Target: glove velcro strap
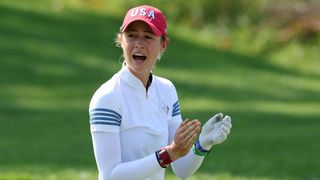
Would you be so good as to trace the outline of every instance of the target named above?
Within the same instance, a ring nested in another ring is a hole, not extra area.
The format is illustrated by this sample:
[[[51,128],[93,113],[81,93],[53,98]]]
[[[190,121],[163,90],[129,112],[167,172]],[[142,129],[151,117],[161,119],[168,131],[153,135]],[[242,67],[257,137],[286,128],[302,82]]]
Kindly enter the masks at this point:
[[[202,156],[207,156],[211,150],[210,148],[210,150],[206,150],[201,147],[198,139],[193,145],[192,148],[193,152],[197,155]]]

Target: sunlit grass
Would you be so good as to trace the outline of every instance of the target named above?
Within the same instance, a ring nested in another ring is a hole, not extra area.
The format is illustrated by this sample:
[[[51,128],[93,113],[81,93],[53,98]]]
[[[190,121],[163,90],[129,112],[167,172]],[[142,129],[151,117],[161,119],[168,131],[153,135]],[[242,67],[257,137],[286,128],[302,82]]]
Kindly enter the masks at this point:
[[[0,170],[1,175],[1,179],[12,180],[26,179],[35,180],[40,180],[44,179],[49,180],[89,180],[98,179],[97,176],[97,172],[93,169],[84,169],[68,167],[66,168],[53,167],[49,167],[38,165],[40,166],[30,166],[16,167],[18,166],[8,168],[8,167],[5,168]]]
[[[258,113],[267,113],[274,114],[272,113],[281,114],[301,116],[307,115],[308,116],[312,115],[313,116],[319,116],[320,114],[319,110],[320,106],[319,103],[300,102],[294,103],[289,102],[285,103],[285,102],[261,101],[243,101],[239,102],[211,100],[206,99],[202,98],[183,98],[183,110],[188,111],[209,111],[213,109],[224,112],[232,111],[239,112],[246,112],[250,111]]]
[[[97,179],[98,175],[96,169],[87,169],[67,167],[65,168],[54,167],[34,166],[28,166],[24,167],[13,167],[9,169],[5,168],[0,171],[2,179],[11,180],[27,179],[38,180],[42,179],[51,180],[90,180]],[[216,172],[218,173],[210,174],[202,173],[198,173],[187,179],[190,180],[210,180],[214,179],[225,180],[266,180],[272,179],[273,178],[259,177],[248,177],[234,176],[227,172]],[[167,174],[165,177],[166,180],[181,180],[181,179],[171,174]]]

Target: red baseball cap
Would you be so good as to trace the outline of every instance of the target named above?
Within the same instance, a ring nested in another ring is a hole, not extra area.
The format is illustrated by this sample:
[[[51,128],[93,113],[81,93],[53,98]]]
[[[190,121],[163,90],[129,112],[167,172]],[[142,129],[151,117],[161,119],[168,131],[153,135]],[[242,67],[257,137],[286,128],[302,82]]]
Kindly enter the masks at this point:
[[[124,32],[126,28],[127,28],[129,24],[135,21],[142,21],[148,24],[152,30],[155,35],[160,36],[167,36],[167,26],[166,19],[163,13],[158,9],[154,7],[146,5],[142,5],[142,6],[135,7],[131,9],[129,9],[123,21],[123,23],[121,27],[120,28],[120,32]]]

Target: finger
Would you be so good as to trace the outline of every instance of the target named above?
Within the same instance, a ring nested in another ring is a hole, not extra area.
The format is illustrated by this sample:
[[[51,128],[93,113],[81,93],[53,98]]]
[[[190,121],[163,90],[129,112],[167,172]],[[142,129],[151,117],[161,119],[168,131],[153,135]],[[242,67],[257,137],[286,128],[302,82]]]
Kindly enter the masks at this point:
[[[223,113],[219,113],[215,115],[210,119],[208,121],[210,124],[211,125],[215,123],[220,121],[223,117]]]
[[[197,119],[193,120],[195,124],[196,124],[200,126],[201,126],[201,122]]]
[[[182,126],[189,122],[189,119],[187,118],[179,124],[181,125],[179,126]]]
[[[201,124],[199,124],[195,127],[195,131],[197,135],[198,134],[199,135],[201,131]]]
[[[220,142],[218,143],[222,143],[227,137],[227,134],[223,131],[221,131],[220,138]]]
[[[230,133],[230,130],[226,125],[222,124],[221,128],[223,132],[227,135]]]
[[[198,126],[196,127],[191,131],[193,132],[188,133],[188,139],[186,140],[188,140],[192,137],[193,137],[194,134],[196,137],[200,134],[201,129],[202,128]]]
[[[190,137],[192,138],[189,138],[186,144],[191,148],[191,147],[194,143],[197,137],[197,134],[194,134]]]
[[[216,113],[218,114],[214,115],[214,117],[222,119],[221,118],[223,117],[223,113],[219,112],[221,113]]]
[[[194,123],[187,129],[186,130],[185,132],[181,133],[181,135],[180,136],[183,141],[187,141],[192,137],[194,136],[192,135],[198,136],[200,132],[201,128],[201,127],[200,123],[196,122]]]
[[[197,119],[195,119],[190,122],[192,122],[192,126],[194,126],[194,128],[199,127],[201,130],[201,122]]]
[[[181,125],[177,131],[176,136],[176,141],[180,143],[186,143],[186,141],[190,139],[191,136],[195,133],[197,135],[198,135],[201,129],[201,123],[197,120],[188,121],[188,123],[187,120]]]
[[[184,126],[184,131],[190,132],[190,130],[191,130],[197,126],[199,126],[198,120],[191,120],[193,121],[188,121]]]
[[[187,141],[192,134],[192,129],[190,128],[191,129],[180,130],[182,131],[177,131],[176,137],[177,139],[177,141],[182,142],[183,142]]]
[[[185,127],[186,125],[189,121],[189,119],[185,119],[185,120],[181,122],[179,127],[177,131],[182,131],[182,132],[188,127]]]
[[[188,128],[185,129],[181,134],[182,138],[183,137],[189,138],[188,137],[189,134],[193,134],[194,132],[197,128],[197,126],[195,126],[192,124],[187,124],[189,125]]]
[[[222,120],[224,121],[222,121],[224,125],[228,127],[230,130],[232,126],[231,122],[231,118],[228,116],[227,116]]]
[[[231,117],[227,115],[222,119],[225,121],[227,121],[231,123]]]
[[[197,123],[201,123],[200,122],[198,119],[194,119],[189,121],[193,123],[193,124]]]
[[[177,130],[177,131],[181,130],[183,126],[187,123],[188,120],[186,119],[187,120],[182,121],[179,126]]]

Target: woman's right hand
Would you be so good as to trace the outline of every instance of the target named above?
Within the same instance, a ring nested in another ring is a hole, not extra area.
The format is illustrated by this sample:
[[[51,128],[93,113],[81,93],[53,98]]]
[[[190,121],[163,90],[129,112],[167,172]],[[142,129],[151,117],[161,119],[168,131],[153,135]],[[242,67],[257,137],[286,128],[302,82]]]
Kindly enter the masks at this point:
[[[176,132],[173,142],[165,148],[166,148],[169,154],[172,161],[174,161],[187,154],[190,150],[200,132],[201,128],[201,124],[199,120],[195,119],[190,121],[191,120],[186,119],[186,120],[182,122]]]

